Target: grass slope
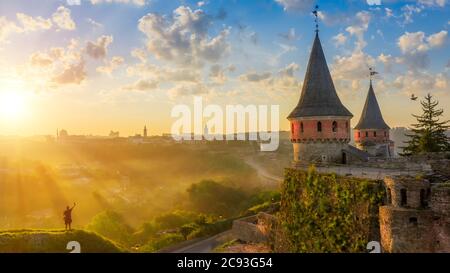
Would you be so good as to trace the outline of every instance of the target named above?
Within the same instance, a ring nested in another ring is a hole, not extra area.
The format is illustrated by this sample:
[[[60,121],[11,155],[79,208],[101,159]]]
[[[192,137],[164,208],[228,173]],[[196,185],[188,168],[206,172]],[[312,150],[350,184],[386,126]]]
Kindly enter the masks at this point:
[[[67,242],[76,241],[80,243],[82,253],[115,253],[124,252],[125,250],[113,242],[94,233],[81,230],[73,230],[69,232],[62,230],[8,230],[4,231],[0,231],[0,253],[67,253],[71,251],[66,249]]]

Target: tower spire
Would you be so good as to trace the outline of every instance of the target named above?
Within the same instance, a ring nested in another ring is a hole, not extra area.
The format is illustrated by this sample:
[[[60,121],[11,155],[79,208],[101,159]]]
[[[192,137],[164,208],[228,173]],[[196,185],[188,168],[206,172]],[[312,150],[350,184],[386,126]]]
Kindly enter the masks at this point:
[[[314,12],[312,12],[315,17],[315,31],[317,35],[319,31],[318,19],[320,18],[318,18],[319,14],[319,7],[320,6],[316,5],[314,10],[312,11]]]
[[[370,84],[369,89],[363,110],[360,119],[358,123],[355,127],[356,130],[377,129],[389,129],[390,127],[386,124],[384,120],[374,91],[372,82],[375,75],[380,74],[371,67],[369,69],[369,74]]]

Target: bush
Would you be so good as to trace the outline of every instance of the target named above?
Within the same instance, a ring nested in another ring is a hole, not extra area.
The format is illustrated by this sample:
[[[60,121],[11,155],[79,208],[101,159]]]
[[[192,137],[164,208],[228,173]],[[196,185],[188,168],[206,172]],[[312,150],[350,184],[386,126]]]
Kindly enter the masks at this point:
[[[384,198],[384,189],[380,183],[355,178],[339,177],[333,174],[319,174],[312,168],[307,172],[296,170],[287,170],[283,187],[281,203],[281,209],[279,214],[282,238],[285,244],[283,251],[296,252],[364,252],[371,235],[371,231],[378,229],[372,225],[377,225],[378,221],[374,222],[372,216],[378,215],[377,211]]]
[[[192,212],[182,211],[178,211],[180,210],[172,212],[171,212],[163,214],[155,218],[155,223],[161,230],[168,229],[172,229],[181,227],[183,225],[190,223],[194,221],[199,217],[198,214]]]
[[[169,234],[164,234],[160,236],[160,237],[150,241],[145,245],[141,248],[141,251],[146,252],[155,252],[165,247],[167,247],[181,242],[185,240],[183,236],[181,234],[177,233],[167,233]]]
[[[93,231],[107,238],[120,243],[124,245],[130,246],[132,243],[132,237],[133,229],[128,225],[124,219],[119,213],[112,211],[105,211],[95,216],[91,221],[86,227],[87,230]]]
[[[212,180],[204,180],[195,184],[194,184],[188,189],[189,199],[195,210],[203,213],[207,213],[215,215],[220,215],[225,217],[229,217],[237,214],[248,197],[244,191],[223,185]]]

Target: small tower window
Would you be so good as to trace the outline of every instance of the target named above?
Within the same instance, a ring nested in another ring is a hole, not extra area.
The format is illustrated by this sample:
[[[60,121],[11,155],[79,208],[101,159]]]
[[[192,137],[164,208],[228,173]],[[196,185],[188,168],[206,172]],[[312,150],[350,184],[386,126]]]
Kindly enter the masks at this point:
[[[368,132],[366,130],[365,135],[367,138],[368,136]]]
[[[406,189],[401,189],[400,191],[401,197],[401,201],[400,205],[402,206],[406,206],[407,204],[407,193]]]
[[[428,206],[428,202],[426,194],[426,191],[423,189],[421,189],[420,194],[420,199],[421,207],[423,208],[427,208]]]
[[[304,131],[304,126],[302,122],[300,124],[301,133],[305,132]]]
[[[317,124],[317,130],[318,132],[322,132],[322,123],[319,121]]]
[[[332,126],[332,130],[333,132],[337,132],[338,128],[338,125],[336,121],[333,121]]]
[[[358,132],[358,137],[361,137],[361,132]]]
[[[346,129],[348,129],[349,125],[348,127],[348,122],[346,122]]]
[[[386,138],[387,136],[387,132],[385,130],[384,135]]]
[[[377,135],[376,131],[375,130],[373,134],[375,138]]]

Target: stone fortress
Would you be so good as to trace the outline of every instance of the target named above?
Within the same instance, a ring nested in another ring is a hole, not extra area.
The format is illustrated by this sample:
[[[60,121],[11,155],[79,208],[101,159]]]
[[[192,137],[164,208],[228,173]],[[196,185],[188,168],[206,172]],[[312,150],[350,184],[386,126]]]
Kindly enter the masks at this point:
[[[384,120],[376,97],[371,78],[367,96],[360,119],[354,130],[355,146],[350,145],[351,121],[353,114],[343,105],[338,96],[327,64],[320,40],[317,29],[304,81],[300,99],[297,105],[288,117],[294,153],[293,164],[295,168],[304,168],[312,164],[318,165],[318,170],[324,172],[335,172],[342,175],[365,176],[354,172],[357,166],[361,169],[375,169],[378,174],[377,179],[383,180],[386,191],[386,203],[379,208],[380,239],[383,252],[450,252],[450,189],[449,154],[437,155],[426,155],[422,157],[407,158],[394,158],[393,153],[394,144],[389,137],[389,127]],[[370,70],[370,76],[376,73]],[[401,173],[408,169],[408,174]]]

